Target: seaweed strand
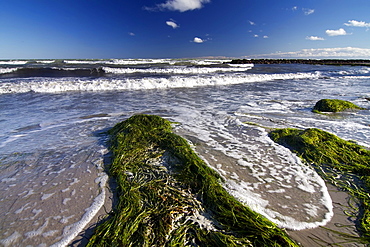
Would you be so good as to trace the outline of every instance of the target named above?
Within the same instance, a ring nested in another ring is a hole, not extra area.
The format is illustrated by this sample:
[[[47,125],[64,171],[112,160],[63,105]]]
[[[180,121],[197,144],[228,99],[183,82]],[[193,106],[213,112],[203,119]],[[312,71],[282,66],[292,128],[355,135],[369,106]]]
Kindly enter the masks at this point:
[[[118,124],[110,130],[111,138],[111,147],[114,157],[110,170],[110,175],[116,179],[118,186],[118,204],[105,222],[98,226],[87,246],[285,246],[298,246],[294,241],[290,239],[285,230],[281,229],[261,215],[251,210],[233,197],[223,187],[221,177],[195,154],[186,140],[172,133],[171,122],[157,116],[147,115],[136,115]]]
[[[358,214],[359,221],[358,228],[363,238],[359,240],[370,245],[370,175],[370,151],[359,145],[352,142],[346,141],[330,133],[314,128],[303,130],[286,128],[284,129],[276,129],[270,133],[270,138],[276,142],[287,147],[300,156],[305,161],[314,167],[323,178],[331,182],[336,186],[348,192],[355,197],[359,201],[360,207]]]

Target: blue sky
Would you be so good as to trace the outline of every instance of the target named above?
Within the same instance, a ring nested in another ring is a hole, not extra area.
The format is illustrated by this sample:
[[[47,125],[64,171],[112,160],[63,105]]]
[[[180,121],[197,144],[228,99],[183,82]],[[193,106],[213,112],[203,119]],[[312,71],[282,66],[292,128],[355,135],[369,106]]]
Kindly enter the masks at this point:
[[[287,57],[310,58],[370,58],[370,0],[364,0],[103,0],[0,0],[0,59],[41,58],[183,58],[212,56],[217,57],[257,58],[261,57],[274,58]]]

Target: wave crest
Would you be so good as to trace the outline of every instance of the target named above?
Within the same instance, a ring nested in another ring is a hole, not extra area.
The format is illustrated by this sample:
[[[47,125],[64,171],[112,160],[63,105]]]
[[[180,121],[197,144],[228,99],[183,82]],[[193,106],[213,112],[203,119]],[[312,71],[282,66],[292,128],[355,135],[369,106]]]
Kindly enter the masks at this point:
[[[0,94],[11,93],[39,92],[42,93],[55,93],[73,91],[102,91],[125,90],[138,90],[155,89],[178,88],[188,88],[206,86],[228,85],[254,82],[258,82],[276,80],[301,79],[314,78],[319,78],[321,74],[318,72],[316,73],[298,73],[276,74],[251,74],[243,73],[221,74],[211,74],[188,76],[177,75],[168,77],[154,77],[132,78],[113,79],[103,77],[82,79],[80,78],[33,78],[16,81],[4,82],[0,84]]]

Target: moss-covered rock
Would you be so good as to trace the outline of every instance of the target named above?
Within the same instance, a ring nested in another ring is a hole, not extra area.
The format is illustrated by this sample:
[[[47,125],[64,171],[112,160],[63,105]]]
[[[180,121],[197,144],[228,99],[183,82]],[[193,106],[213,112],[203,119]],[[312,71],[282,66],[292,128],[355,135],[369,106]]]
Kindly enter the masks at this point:
[[[362,108],[348,101],[341,100],[335,99],[320,99],[315,105],[313,109],[313,112],[319,112],[317,113],[324,112],[339,112],[347,110],[362,110],[365,108]]]
[[[94,235],[87,246],[259,246],[299,246],[290,239],[285,231],[281,229],[261,215],[251,210],[233,197],[223,187],[221,177],[195,154],[186,140],[172,133],[170,122],[157,116],[145,115],[136,115],[117,125],[111,129],[112,140],[113,162],[109,170],[111,175],[116,179],[118,186],[118,205],[105,222],[98,226]],[[198,220],[202,217],[213,223],[206,227]]]
[[[330,133],[314,128],[303,130],[287,128],[285,129],[279,129],[272,131],[269,135],[271,139],[278,143],[287,147],[297,154],[308,163],[314,166],[321,176],[327,180],[347,191],[360,200],[361,204],[361,208],[359,214],[360,222],[359,227],[360,231],[364,237],[367,244],[370,243],[370,151],[359,145],[352,142],[346,141]],[[342,180],[338,178],[347,176],[353,178],[350,180],[344,179]]]

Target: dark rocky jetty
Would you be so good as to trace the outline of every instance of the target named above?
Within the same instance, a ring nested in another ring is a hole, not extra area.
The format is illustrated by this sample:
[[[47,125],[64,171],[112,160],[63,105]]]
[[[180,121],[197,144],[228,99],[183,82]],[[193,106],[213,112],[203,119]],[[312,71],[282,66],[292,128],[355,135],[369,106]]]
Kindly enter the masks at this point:
[[[362,66],[370,66],[370,60],[352,60],[330,59],[326,59],[320,60],[312,59],[314,60],[308,59],[235,59],[230,62],[226,62],[226,63],[231,64],[301,64],[322,65],[335,65],[339,66],[341,65]]]

